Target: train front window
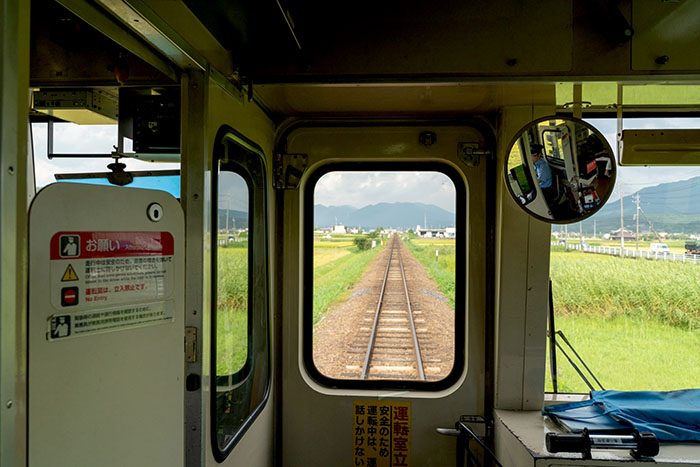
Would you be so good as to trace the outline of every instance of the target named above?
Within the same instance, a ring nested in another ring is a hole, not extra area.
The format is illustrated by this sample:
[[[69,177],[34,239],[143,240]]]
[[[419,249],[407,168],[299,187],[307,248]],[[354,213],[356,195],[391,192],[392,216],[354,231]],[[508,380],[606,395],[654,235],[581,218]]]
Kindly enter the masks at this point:
[[[346,170],[346,166],[338,166],[316,175],[307,196],[306,212],[314,214],[308,223],[305,240],[308,250],[313,252],[312,260],[307,262],[306,282],[312,284],[312,294],[306,296],[305,330],[310,339],[305,339],[306,364],[317,380],[328,385],[369,388],[411,387],[428,389],[448,385],[462,371],[464,336],[464,274],[463,250],[465,230],[462,225],[464,213],[462,184],[452,172],[431,171],[434,167],[419,166],[412,170],[375,170],[368,164],[364,170]]]
[[[673,167],[669,166],[635,167],[618,167],[616,187],[608,202],[599,212],[582,222],[552,227],[550,271],[554,309],[555,353],[548,352],[549,363],[545,387],[548,392],[586,393],[594,389],[635,390],[674,390],[696,387],[700,378],[700,237],[700,211],[697,200],[700,195],[700,167]],[[644,119],[624,118],[625,129],[654,128],[700,128],[700,119],[665,119]],[[588,120],[601,131],[612,145],[616,145],[617,121],[610,119]],[[556,369],[552,367],[551,355],[555,356]]]
[[[212,198],[212,333],[214,337],[212,344],[212,423],[214,455],[219,462],[224,459],[260,411],[267,397],[270,377],[269,354],[267,243],[264,166],[259,149],[225,129],[215,149],[216,165]]]

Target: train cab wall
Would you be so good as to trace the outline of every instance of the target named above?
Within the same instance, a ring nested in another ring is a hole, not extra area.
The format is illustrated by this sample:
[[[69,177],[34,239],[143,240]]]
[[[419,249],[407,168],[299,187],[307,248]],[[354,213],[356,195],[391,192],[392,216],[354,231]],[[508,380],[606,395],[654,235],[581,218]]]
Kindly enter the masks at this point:
[[[267,199],[274,204],[274,193],[272,189],[270,163],[275,128],[273,124],[255,104],[246,100],[234,88],[225,88],[202,73],[190,73],[183,86],[183,94],[188,96],[192,106],[183,109],[183,124],[187,126],[187,138],[183,143],[183,204],[187,214],[188,245],[187,250],[187,324],[198,327],[202,338],[199,343],[200,360],[190,368],[192,372],[202,372],[202,390],[186,395],[187,427],[186,436],[188,462],[204,465],[273,465],[273,418],[274,376],[271,372],[267,396],[233,447],[215,455],[216,436],[212,421],[217,408],[212,405],[213,377],[211,370],[211,342],[216,338],[212,334],[212,313],[216,313],[216,306],[212,301],[212,262],[211,238],[218,233],[212,230],[212,178],[217,173],[213,165],[215,148],[222,135],[228,133],[234,134],[254,147],[263,157],[268,190]],[[274,243],[268,235],[268,268],[274,263],[275,253]],[[267,214],[268,233],[274,231],[275,220],[269,208]],[[275,306],[275,293],[270,296],[268,322],[272,321],[271,311]],[[269,290],[275,290],[275,277],[269,274]]]
[[[495,309],[496,307],[495,388],[494,408],[498,409],[519,410],[540,410],[544,399],[545,341],[548,293],[550,225],[529,216],[515,204],[507,189],[503,175],[505,161],[512,140],[519,130],[534,119],[555,113],[553,107],[543,105],[510,107],[502,109],[498,135],[498,148],[497,191]]]

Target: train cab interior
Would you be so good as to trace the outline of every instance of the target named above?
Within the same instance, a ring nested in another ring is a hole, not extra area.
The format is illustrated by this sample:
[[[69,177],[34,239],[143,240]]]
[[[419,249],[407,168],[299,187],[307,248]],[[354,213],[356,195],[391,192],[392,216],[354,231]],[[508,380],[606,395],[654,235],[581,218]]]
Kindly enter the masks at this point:
[[[620,258],[631,243],[626,228],[652,214],[623,198],[635,181],[620,186],[623,169],[640,166],[661,183],[667,166],[693,175],[700,164],[700,97],[700,0],[565,0],[332,2],[283,0],[0,0],[0,465],[37,467],[140,466],[166,467],[257,466],[615,466],[641,463],[666,466],[700,465],[700,337],[699,296],[691,294],[688,313],[678,311],[677,302],[646,292],[641,302],[664,302],[671,327],[668,348],[659,346],[636,320],[622,326],[638,333],[634,345],[615,337],[601,360],[618,362],[635,353],[643,360],[610,370],[611,374],[653,373],[633,390],[673,391],[686,405],[678,410],[682,436],[665,438],[630,423],[598,430],[571,422],[553,407],[601,407],[588,367],[560,354],[559,366],[572,365],[576,384],[566,383],[553,362],[567,337],[555,337],[554,308],[562,306],[549,278],[584,271],[580,262],[559,267],[561,254],[574,259],[590,243],[621,244]],[[605,320],[586,325],[569,311],[561,319],[596,347],[597,332],[621,323],[608,309],[615,302],[588,280],[618,266],[604,265],[575,279],[587,301],[600,303]],[[695,255],[684,253],[677,267],[694,268]],[[681,282],[690,269],[659,272]],[[640,273],[632,278],[632,290],[652,281]],[[651,360],[676,373],[654,375]],[[594,307],[574,298],[585,317]],[[681,201],[665,211],[679,214]],[[655,347],[651,358],[640,347]]]

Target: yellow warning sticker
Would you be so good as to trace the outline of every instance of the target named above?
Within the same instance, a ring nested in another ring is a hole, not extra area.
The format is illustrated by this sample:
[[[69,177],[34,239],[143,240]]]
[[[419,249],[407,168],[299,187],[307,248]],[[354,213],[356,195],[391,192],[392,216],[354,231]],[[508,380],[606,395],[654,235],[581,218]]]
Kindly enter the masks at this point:
[[[353,465],[357,466],[378,467],[406,467],[410,465],[411,427],[410,401],[364,400],[355,400],[353,404]]]
[[[62,282],[73,281],[78,281],[79,279],[76,272],[71,264],[69,264],[66,269],[63,275],[61,280]]]

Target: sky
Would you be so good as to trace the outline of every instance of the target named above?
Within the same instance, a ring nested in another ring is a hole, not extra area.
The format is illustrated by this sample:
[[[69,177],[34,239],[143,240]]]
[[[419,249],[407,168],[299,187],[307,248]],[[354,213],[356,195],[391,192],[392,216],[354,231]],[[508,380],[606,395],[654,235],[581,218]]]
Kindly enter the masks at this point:
[[[455,193],[452,181],[446,176],[438,172],[332,172],[323,176],[316,185],[315,203],[327,205],[350,205],[358,208],[380,202],[419,202],[436,205],[450,212],[455,212]],[[54,153],[110,153],[117,142],[117,125],[78,125],[67,123],[54,125]],[[112,162],[112,158],[92,159],[47,159],[47,124],[33,124],[33,133],[37,186],[41,187],[54,181],[54,173],[93,172],[105,172],[107,164]],[[700,176],[700,167],[618,167],[617,183],[610,200],[618,199],[621,192],[627,196],[648,186]],[[221,182],[222,199],[220,203],[233,209],[246,210],[247,200],[242,179],[232,177]],[[700,128],[700,119],[628,119],[623,120],[624,128]],[[599,129],[617,154],[616,132],[618,123],[613,119],[588,119],[589,123]],[[132,159],[124,159],[128,170],[163,170],[180,168],[178,163],[161,163],[155,164]],[[125,150],[130,149],[127,143]]]

